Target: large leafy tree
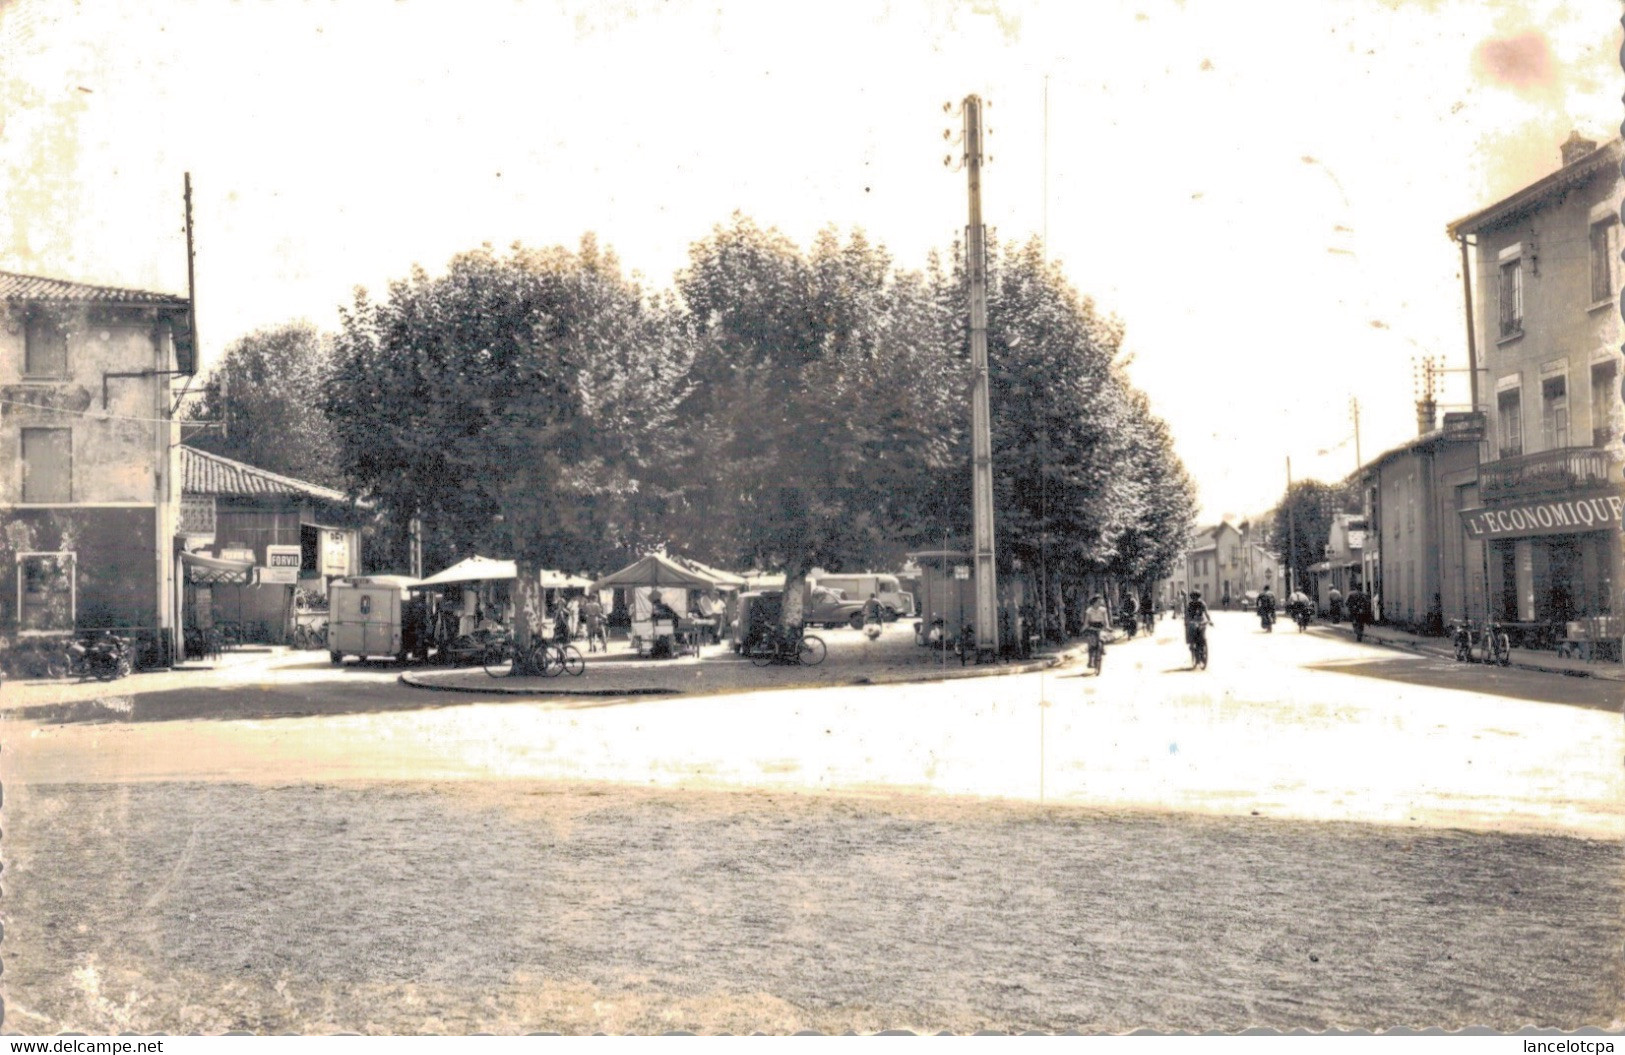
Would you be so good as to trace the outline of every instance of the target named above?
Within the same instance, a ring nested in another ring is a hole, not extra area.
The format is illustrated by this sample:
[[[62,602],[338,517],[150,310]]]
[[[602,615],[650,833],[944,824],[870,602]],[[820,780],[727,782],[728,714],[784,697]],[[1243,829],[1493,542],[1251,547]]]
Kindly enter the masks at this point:
[[[521,630],[534,635],[542,617],[532,574],[541,567],[591,568],[638,530],[632,502],[650,465],[649,440],[669,429],[684,389],[689,352],[668,326],[669,309],[651,303],[589,235],[577,250],[515,248],[504,257],[487,248],[457,256],[440,277],[416,268],[409,279],[394,283],[381,303],[359,292],[338,336],[338,378],[325,404],[339,434],[346,470],[392,513],[398,542],[406,520],[417,516],[427,524],[426,560],[446,561],[476,551],[513,557],[519,564]]]
[[[698,337],[693,394],[684,406],[684,418],[695,422],[708,455],[688,477],[687,499],[712,514],[707,536],[713,557],[786,570],[786,624],[799,620],[800,582],[814,565],[837,567],[898,547],[897,526],[912,520],[916,480],[947,450],[931,410],[951,387],[941,353],[940,326],[926,282],[894,276],[889,256],[857,232],[843,244],[832,230],[821,233],[808,254],[780,234],[738,216],[691,248],[690,265],[677,280]]]
[[[335,487],[345,486],[337,436],[322,407],[333,376],[333,338],[319,333],[312,323],[301,321],[258,330],[232,343],[187,414],[188,422],[204,423],[206,427],[186,430],[188,444],[288,476]]]
[[[1324,559],[1334,515],[1357,508],[1357,489],[1347,484],[1330,484],[1316,480],[1301,480],[1293,483],[1270,515],[1269,547],[1280,554],[1294,584],[1302,585],[1313,581],[1308,569]]]

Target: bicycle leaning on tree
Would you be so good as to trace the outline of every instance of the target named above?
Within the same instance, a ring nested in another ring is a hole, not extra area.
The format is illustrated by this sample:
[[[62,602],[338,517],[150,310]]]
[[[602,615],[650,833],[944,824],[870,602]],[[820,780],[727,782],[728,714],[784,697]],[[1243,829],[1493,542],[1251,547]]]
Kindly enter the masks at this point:
[[[753,635],[747,648],[747,653],[752,663],[757,666],[766,666],[774,663],[793,665],[815,666],[823,661],[828,651],[822,639],[801,630],[787,631],[780,627],[763,627]]]

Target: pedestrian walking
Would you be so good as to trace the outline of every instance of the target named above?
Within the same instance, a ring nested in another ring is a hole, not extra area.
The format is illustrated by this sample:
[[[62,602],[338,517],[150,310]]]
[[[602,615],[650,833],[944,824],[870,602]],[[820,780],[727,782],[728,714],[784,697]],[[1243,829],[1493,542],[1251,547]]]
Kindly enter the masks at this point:
[[[581,607],[581,614],[587,633],[589,652],[597,652],[601,643],[604,651],[608,652],[607,641],[606,619],[602,603],[596,595],[588,595]]]
[[[1346,599],[1346,604],[1356,640],[1363,640],[1364,629],[1371,622],[1371,608],[1370,601],[1366,594],[1357,585],[1352,588]]]
[[[1328,593],[1329,615],[1330,621],[1335,624],[1341,621],[1343,610],[1343,593],[1334,585]]]

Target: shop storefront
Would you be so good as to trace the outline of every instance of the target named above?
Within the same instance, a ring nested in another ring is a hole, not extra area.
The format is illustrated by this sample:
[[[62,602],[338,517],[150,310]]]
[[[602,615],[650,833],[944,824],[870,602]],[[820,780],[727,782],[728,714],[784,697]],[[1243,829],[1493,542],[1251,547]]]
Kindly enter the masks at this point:
[[[1556,630],[1568,622],[1614,612],[1619,605],[1620,557],[1619,534],[1625,499],[1618,494],[1596,490],[1544,498],[1501,502],[1460,512],[1467,538],[1486,542],[1484,576],[1493,614],[1506,622]]]

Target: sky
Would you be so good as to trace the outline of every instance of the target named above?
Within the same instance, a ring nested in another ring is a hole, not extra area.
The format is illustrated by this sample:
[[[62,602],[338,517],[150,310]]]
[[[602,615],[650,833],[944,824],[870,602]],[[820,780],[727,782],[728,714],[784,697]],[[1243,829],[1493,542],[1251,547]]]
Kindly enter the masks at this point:
[[[807,246],[819,228],[861,229],[908,268],[951,244],[967,222],[965,176],[942,160],[958,153],[959,100],[977,93],[989,107],[983,215],[1000,242],[1041,237],[1077,289],[1124,322],[1131,379],[1150,396],[1199,487],[1203,520],[1264,513],[1293,478],[1337,479],[1416,433],[1414,365],[1425,354],[1442,360],[1445,410],[1466,402],[1466,343],[1459,252],[1444,227],[1557,168],[1559,143],[1573,130],[1598,141],[1617,135],[1622,112],[1618,5],[1576,2],[1071,0],[770,3],[681,0],[371,3],[0,0],[0,268],[93,282],[185,293],[182,174],[193,179],[198,323],[205,365],[253,329],[304,318],[331,329],[359,286],[379,295],[418,264],[434,274],[455,254],[484,244],[575,245],[590,230],[652,289],[669,287],[691,244],[738,210]]]

